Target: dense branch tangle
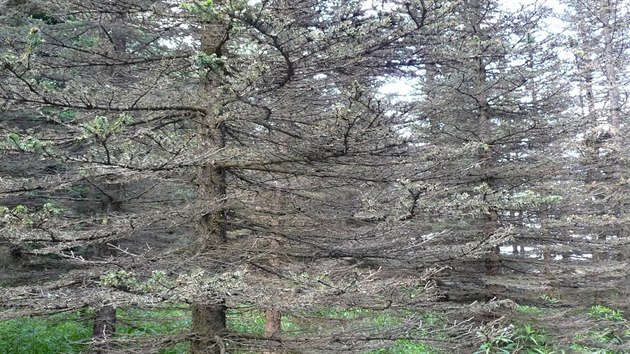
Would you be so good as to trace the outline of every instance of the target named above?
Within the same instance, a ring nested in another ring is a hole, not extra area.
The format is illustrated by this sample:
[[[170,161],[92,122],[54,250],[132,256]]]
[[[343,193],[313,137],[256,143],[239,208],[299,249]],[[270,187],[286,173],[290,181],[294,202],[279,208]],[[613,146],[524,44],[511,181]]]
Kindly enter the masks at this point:
[[[139,0],[130,2],[61,1],[40,5],[51,21],[18,24],[7,31],[14,38],[3,43],[0,100],[13,119],[2,121],[2,130],[17,133],[5,151],[13,163],[25,158],[31,166],[43,158],[51,168],[26,175],[16,169],[8,178],[4,203],[11,209],[9,242],[21,248],[21,255],[37,262],[36,254],[53,254],[52,262],[74,271],[45,274],[62,282],[62,287],[47,286],[44,279],[32,288],[46,289],[50,296],[24,299],[37,312],[49,311],[53,299],[67,298],[61,312],[83,307],[132,306],[141,303],[192,303],[192,350],[220,352],[227,334],[224,312],[230,307],[244,304],[294,313],[330,307],[328,301],[334,293],[338,306],[398,307],[410,299],[388,291],[393,288],[426,288],[426,296],[417,296],[415,304],[435,296],[426,277],[417,277],[417,265],[381,281],[376,271],[357,269],[363,257],[405,263],[404,258],[419,259],[410,249],[398,253],[393,246],[380,250],[386,239],[404,245],[408,242],[380,217],[378,229],[360,218],[361,195],[396,177],[407,147],[396,131],[400,115],[388,112],[388,104],[370,92],[387,45],[405,30],[390,27],[391,22],[367,15],[360,2],[264,1],[253,5],[235,1],[175,4]],[[156,271],[168,274],[167,282],[150,289],[136,287],[127,280],[153,278]],[[357,240],[374,240],[374,231],[386,238],[356,249]],[[23,298],[22,292],[10,290],[7,299]],[[100,244],[112,252],[91,252]],[[357,40],[364,32],[370,36],[366,43]],[[15,313],[24,313],[15,301]],[[75,282],[88,274],[89,281]]]

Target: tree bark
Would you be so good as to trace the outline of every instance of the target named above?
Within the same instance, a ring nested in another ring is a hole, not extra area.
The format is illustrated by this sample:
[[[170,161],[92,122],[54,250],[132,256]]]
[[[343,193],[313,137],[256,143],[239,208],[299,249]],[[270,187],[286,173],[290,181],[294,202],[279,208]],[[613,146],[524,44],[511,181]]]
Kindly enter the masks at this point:
[[[281,332],[281,313],[278,309],[268,308],[265,311],[265,337],[271,337]]]
[[[110,347],[107,340],[112,338],[115,334],[116,314],[116,308],[111,305],[106,305],[97,310],[94,317],[94,322],[93,326],[92,339],[95,343],[89,352],[94,353],[101,353],[105,350],[109,349]]]
[[[225,349],[221,339],[226,330],[226,318],[225,314],[227,309],[224,303],[214,304],[210,305],[197,303],[199,304],[193,304],[191,308],[192,312],[192,330],[197,336],[192,342],[191,353],[224,353]]]
[[[198,252],[203,252],[215,248],[226,241],[225,209],[221,207],[225,202],[227,191],[225,169],[213,164],[206,164],[197,170],[197,180],[199,187],[199,198],[212,206],[210,211],[202,216],[198,224]],[[200,97],[207,101],[205,112],[201,115],[198,127],[198,135],[201,140],[199,148],[205,151],[212,151],[221,149],[225,147],[225,130],[221,115],[221,97],[222,75],[220,61],[217,61],[217,66],[208,67],[200,80]],[[218,303],[209,303],[203,299],[196,303],[192,304],[192,329],[195,336],[192,341],[192,353],[217,354],[226,352],[221,338],[226,331],[226,305],[224,301]],[[221,48],[227,37],[228,25],[219,13],[203,23],[201,43],[201,51],[208,56],[213,56],[217,59],[221,57]],[[212,6],[219,9],[225,1],[215,0]]]

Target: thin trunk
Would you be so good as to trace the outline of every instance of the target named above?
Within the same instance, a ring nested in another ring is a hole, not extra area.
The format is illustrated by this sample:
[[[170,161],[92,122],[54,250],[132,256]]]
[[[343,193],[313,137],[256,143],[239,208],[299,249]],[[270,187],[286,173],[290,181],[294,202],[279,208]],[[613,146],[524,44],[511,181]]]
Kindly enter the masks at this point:
[[[427,63],[425,66],[426,75],[425,92],[429,100],[435,97],[436,83],[436,79],[438,74],[438,69],[435,63]]]
[[[94,322],[92,339],[105,340],[115,336],[116,309],[112,305],[105,305],[96,311],[94,318]],[[117,212],[121,211],[125,193],[124,185],[119,183],[111,184],[106,182],[101,185],[93,184],[93,188],[97,189],[101,195],[101,205],[103,210],[107,215],[112,212]],[[117,248],[109,246],[109,242],[96,244],[87,248],[84,257],[87,259],[94,259],[101,260],[113,257],[117,254]],[[100,353],[100,350],[107,349],[107,345],[99,346],[97,343],[97,347],[93,348],[95,353]],[[117,241],[110,241],[115,246]]]
[[[221,207],[225,202],[227,191],[225,169],[213,164],[206,164],[197,170],[197,182],[199,186],[199,198],[208,204],[211,210],[202,216],[198,224],[198,252],[209,251],[226,242],[225,210]],[[201,121],[198,126],[198,135],[201,140],[200,148],[205,151],[216,151],[225,147],[225,129],[221,114],[221,90],[223,75],[221,71],[220,63],[206,68],[200,83],[200,96],[206,100],[206,111],[200,116]],[[192,304],[192,330],[195,335],[191,347],[192,353],[217,354],[226,352],[222,340],[226,330],[226,302],[199,298],[199,302]],[[221,48],[227,36],[228,27],[225,21],[219,16],[215,16],[203,24],[201,43],[201,51],[209,56],[221,57]],[[224,1],[215,0],[213,6],[218,8],[223,5]]]
[[[543,274],[548,275],[552,274],[551,273],[550,271],[551,267],[550,263],[552,262],[552,255],[550,250],[546,248],[544,249],[543,250],[543,260],[544,264],[543,267]]]
[[[614,147],[613,154],[616,154],[620,146],[621,141],[620,130],[620,94],[619,83],[617,77],[617,59],[614,50],[613,28],[616,15],[616,2],[612,1],[607,1],[603,3],[603,20],[604,54],[603,62],[604,64],[604,72],[607,82],[607,89],[609,109],[608,114],[608,121],[612,128],[611,137],[611,141]],[[618,158],[614,156],[615,163],[611,166],[606,174],[608,178],[618,179],[621,167],[618,163]],[[611,211],[617,218],[621,217],[621,211],[615,206]],[[605,240],[607,235],[603,232],[598,239]],[[615,230],[618,236],[620,236],[620,230]],[[603,257],[609,256],[604,253]]]
[[[487,66],[483,49],[479,49],[483,52],[476,53],[476,71],[474,88],[479,91],[475,94],[477,105],[480,143],[483,145],[480,150],[479,159],[481,182],[484,183],[491,189],[495,186],[494,174],[493,170],[494,166],[494,147],[490,144],[492,133],[492,124],[489,109],[487,81]],[[499,216],[498,211],[494,206],[490,205],[487,213],[484,217],[482,231],[484,240],[489,240],[498,228],[499,220]],[[484,30],[481,25],[484,14],[484,9],[482,5],[479,1],[474,1],[471,10],[471,30],[484,41]],[[488,252],[486,260],[486,267],[487,273],[492,275],[498,274],[500,266],[500,252],[499,245],[493,245]],[[484,194],[482,199],[486,202],[491,203],[488,199],[488,195]]]
[[[265,328],[264,335],[269,338],[276,336],[280,334],[282,329],[282,314],[280,310],[276,308],[270,307],[264,309],[265,323]],[[269,248],[271,252],[271,258],[270,262],[272,267],[276,267],[280,264],[275,253],[280,248],[280,244],[276,239],[272,239],[269,244]],[[263,351],[264,354],[272,354],[276,352],[271,349]],[[277,222],[273,222],[272,226],[277,226]],[[275,201],[278,201],[277,197]]]
[[[279,309],[273,308],[267,308],[264,310],[265,316],[265,337],[271,337],[280,334],[281,328],[282,315]],[[269,248],[271,256],[270,259],[270,266],[273,268],[278,268],[280,264],[277,253],[281,247],[281,242],[276,239],[271,239],[269,243]],[[281,193],[279,189],[273,192],[272,203],[276,208],[280,208],[282,206]],[[271,221],[272,234],[275,228],[281,225],[277,217]],[[284,148],[281,148],[282,152],[286,152]]]
[[[584,75],[584,80],[586,88],[586,95],[588,107],[588,111],[589,123],[594,128],[597,124],[598,119],[597,114],[595,107],[595,98],[593,86],[593,76],[592,69],[588,68]],[[590,67],[592,64],[590,58],[587,62],[587,67]]]
[[[593,77],[591,60],[586,57],[578,59],[584,62],[584,67],[582,75],[583,84],[586,97],[586,101],[587,107],[582,107],[583,111],[585,111],[584,117],[587,117],[587,130],[593,129],[597,126],[598,122],[597,114],[595,110],[595,102],[593,86]],[[586,183],[589,184],[593,182],[596,178],[596,172],[598,161],[598,152],[599,148],[596,137],[587,140],[586,154],[587,158],[587,168]]]
[[[587,190],[598,178],[600,169],[599,166],[599,160],[600,140],[597,135],[596,129],[599,123],[599,117],[596,108],[594,89],[594,63],[591,57],[591,53],[595,50],[591,43],[591,28],[583,21],[577,21],[578,36],[577,47],[580,54],[576,55],[576,65],[582,81],[580,89],[585,93],[586,102],[582,102],[583,117],[586,119],[585,124],[585,132],[587,133],[585,141],[585,159],[586,175],[585,182]],[[586,9],[581,5],[577,4],[575,10],[579,16],[585,13]]]
[[[603,25],[604,47],[604,56],[603,60],[604,66],[604,71],[608,85],[607,89],[608,93],[609,113],[608,121],[615,130],[616,133],[620,127],[620,94],[619,83],[617,77],[616,61],[616,56],[614,52],[614,44],[613,31],[612,27],[616,13],[615,5],[608,2],[603,4],[604,8]]]
[[[593,77],[594,63],[591,57],[591,53],[595,50],[590,43],[591,28],[583,21],[578,21],[577,27],[578,31],[578,36],[577,45],[579,54],[576,54],[576,63],[579,74],[582,76],[582,85],[580,89],[585,91],[587,109],[581,108],[586,111],[583,117],[588,117],[589,128],[594,128],[597,124],[597,116],[595,108],[595,98],[593,86]],[[586,10],[579,6],[575,9],[580,15]]]
[[[99,193],[100,197],[102,210],[105,214],[105,218],[108,218],[109,214],[123,211],[122,205],[126,197],[125,185],[122,183],[110,183],[104,180],[93,182],[89,181],[95,193]],[[109,339],[115,335],[116,310],[114,306],[110,305],[105,305],[96,311],[94,319],[92,338],[96,340],[105,340]],[[111,45],[112,55],[120,58],[126,56],[127,38],[123,26],[126,16],[120,13],[109,31],[102,26],[103,30],[107,32],[106,37],[112,41]],[[104,259],[115,256],[117,252],[116,248],[107,244],[110,242],[94,245],[94,249],[87,254],[86,258]],[[113,67],[108,70],[113,80],[117,75],[117,71]],[[98,352],[102,349],[107,349],[107,344],[105,343],[105,348],[101,347],[94,352]],[[116,247],[117,241],[111,241]],[[108,154],[108,163],[110,162]]]
[[[535,44],[535,40],[532,34],[529,32],[527,36],[528,40],[528,58],[529,64],[528,62],[529,73],[531,76],[528,82],[529,90],[530,92],[532,105],[536,106],[538,98],[538,89],[536,83],[533,78],[536,76],[535,71],[535,53],[536,49]]]

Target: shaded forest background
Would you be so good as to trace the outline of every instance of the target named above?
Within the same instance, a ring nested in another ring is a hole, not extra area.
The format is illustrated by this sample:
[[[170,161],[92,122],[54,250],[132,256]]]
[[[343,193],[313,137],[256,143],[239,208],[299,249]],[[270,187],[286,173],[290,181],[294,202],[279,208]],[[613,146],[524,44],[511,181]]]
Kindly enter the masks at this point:
[[[0,3],[0,225],[0,325],[7,352],[68,352],[317,353],[321,352],[402,353],[624,352],[629,350],[630,247],[628,229],[628,116],[630,3],[626,0],[565,0],[551,9],[543,1],[508,10],[495,0],[340,1],[336,0],[186,1],[7,0]],[[19,327],[35,326],[62,324],[78,337],[59,340],[45,349],[15,349],[32,341]]]

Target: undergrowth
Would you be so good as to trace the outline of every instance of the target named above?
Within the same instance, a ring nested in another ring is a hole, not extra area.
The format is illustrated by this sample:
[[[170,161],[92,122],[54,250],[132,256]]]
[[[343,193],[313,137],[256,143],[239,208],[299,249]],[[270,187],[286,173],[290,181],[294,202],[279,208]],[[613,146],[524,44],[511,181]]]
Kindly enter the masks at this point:
[[[518,306],[517,311],[526,317],[507,328],[496,337],[487,340],[479,346],[475,354],[501,354],[516,353],[539,354],[583,353],[616,354],[621,352],[606,348],[630,344],[630,326],[620,310],[597,305],[582,313],[583,318],[590,319],[594,324],[586,334],[575,335],[571,344],[559,346],[553,333],[545,332],[539,321],[551,310],[530,306]],[[59,314],[43,318],[24,318],[0,322],[0,353],[7,354],[83,353],[89,349],[92,326],[92,312],[85,310],[72,313]],[[408,334],[419,337],[430,336],[435,339],[448,340],[439,336],[440,330],[447,323],[442,317],[429,313],[416,313],[409,311],[378,311],[355,308],[349,309],[330,308],[313,313],[305,313],[283,316],[282,327],[284,335],[295,336],[305,333],[324,334],[330,332],[357,330],[372,333],[395,328],[405,321],[415,321],[423,324]],[[190,312],[186,309],[133,309],[118,309],[116,332],[119,338],[136,338],[147,336],[171,335],[188,331],[191,327]],[[227,321],[230,330],[241,333],[264,334],[264,316],[257,308],[242,306],[229,311]],[[441,352],[418,340],[399,339],[382,348],[371,350],[366,354],[437,354]],[[161,350],[161,354],[183,354],[189,352],[189,343],[183,342],[173,344]],[[429,327],[434,332],[427,332]]]

